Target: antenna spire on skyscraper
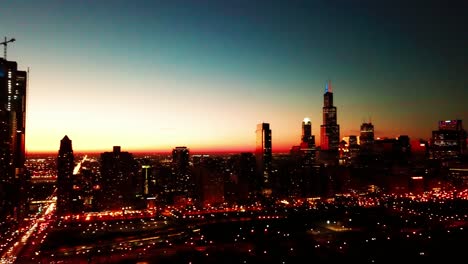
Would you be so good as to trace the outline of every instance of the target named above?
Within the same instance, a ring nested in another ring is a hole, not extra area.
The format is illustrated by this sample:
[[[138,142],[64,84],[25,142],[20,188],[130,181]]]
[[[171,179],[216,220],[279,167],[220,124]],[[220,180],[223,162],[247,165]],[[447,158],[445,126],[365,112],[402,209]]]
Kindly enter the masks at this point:
[[[332,93],[332,90],[331,81],[332,80],[328,79],[325,86],[325,93],[329,92]]]

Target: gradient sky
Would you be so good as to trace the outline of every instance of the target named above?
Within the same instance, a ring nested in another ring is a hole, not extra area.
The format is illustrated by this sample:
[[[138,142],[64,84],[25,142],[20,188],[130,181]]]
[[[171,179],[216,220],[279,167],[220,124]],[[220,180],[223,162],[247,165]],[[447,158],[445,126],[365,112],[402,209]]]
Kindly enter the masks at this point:
[[[58,150],[60,139],[66,134],[72,139],[74,151],[111,150],[113,145],[121,145],[123,150],[134,151],[143,150],[168,151],[176,146],[187,145],[192,151],[213,150],[254,150],[256,123],[269,122],[272,129],[274,151],[286,150],[299,143],[303,117],[310,117],[318,145],[322,113],[324,85],[331,78],[342,136],[357,134],[361,123],[371,119],[376,129],[376,136],[394,137],[405,133],[413,139],[429,138],[439,120],[462,119],[468,127],[468,1],[270,1],[237,0],[227,1],[89,1],[29,1],[2,1],[0,9],[0,36],[14,37],[18,41],[8,46],[8,59],[17,61],[22,70],[30,69],[26,140],[27,152]]]

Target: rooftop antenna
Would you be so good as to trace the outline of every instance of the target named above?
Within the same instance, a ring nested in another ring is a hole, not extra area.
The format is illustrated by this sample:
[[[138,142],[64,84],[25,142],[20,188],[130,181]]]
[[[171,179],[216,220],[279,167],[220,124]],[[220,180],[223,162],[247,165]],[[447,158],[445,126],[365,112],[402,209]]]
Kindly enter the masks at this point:
[[[12,43],[12,42],[16,41],[15,38],[12,38],[9,40],[8,41],[6,36],[4,39],[4,40],[5,41],[0,43],[2,45],[4,45],[4,59],[6,62],[7,58],[7,47],[8,43]]]
[[[328,92],[332,93],[332,90],[331,81],[332,80],[328,79],[325,86],[325,93],[329,93]]]

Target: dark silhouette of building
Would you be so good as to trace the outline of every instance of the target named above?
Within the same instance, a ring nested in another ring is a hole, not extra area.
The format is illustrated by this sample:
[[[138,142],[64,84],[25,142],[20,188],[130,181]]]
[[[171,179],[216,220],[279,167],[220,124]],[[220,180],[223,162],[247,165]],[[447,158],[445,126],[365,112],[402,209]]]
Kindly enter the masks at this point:
[[[463,128],[462,124],[462,120],[448,120],[444,121],[439,121],[439,129],[432,132],[432,135],[430,147],[430,154],[431,158],[441,160],[449,160],[460,159],[462,155],[466,153],[467,145],[467,132]]]
[[[151,160],[147,158],[143,158],[138,160],[140,170],[137,174],[133,182],[134,183],[135,195],[137,199],[136,202],[136,207],[141,209],[146,208],[154,208],[156,197],[157,199],[158,194],[157,185],[156,187],[155,167],[151,161]]]
[[[324,164],[312,164],[314,165],[304,167],[304,172],[303,172],[306,177],[304,183],[305,193],[304,193],[306,197],[326,197],[332,194],[332,190],[333,178],[329,172],[331,170],[336,167],[325,167]]]
[[[355,135],[351,135],[349,136],[348,149],[349,152],[348,155],[351,163],[353,163],[359,154],[360,147],[358,143],[357,136]]]
[[[194,166],[193,171],[193,175],[196,181],[197,193],[196,197],[199,205],[204,206],[221,205],[224,201],[224,187],[225,183],[223,170],[220,161],[211,157],[206,157]]]
[[[133,155],[128,152],[122,152],[120,146],[113,146],[113,152],[105,152],[101,154],[101,177],[100,181],[101,183],[102,195],[98,201],[98,207],[102,210],[117,210],[128,207],[132,207],[134,205],[136,196],[135,189],[133,188],[135,179],[138,172],[138,165],[133,156]]]
[[[60,148],[58,153],[57,164],[57,214],[60,216],[70,212],[71,210],[73,183],[74,157],[72,146],[72,141],[67,137],[69,136],[65,136],[60,142]]]
[[[175,183],[174,185],[175,189],[174,196],[174,202],[179,203],[179,202],[186,203],[188,198],[193,198],[194,194],[194,189],[195,185],[194,180],[189,169],[189,164],[190,152],[188,148],[184,146],[173,148],[172,155],[172,163],[173,175]]]
[[[330,80],[326,85],[324,97],[323,116],[323,123],[321,126],[321,150],[324,151],[334,152],[337,156],[340,140],[340,129],[337,123],[337,110],[333,103],[333,94]]]
[[[94,185],[94,181],[96,177],[91,169],[86,167],[85,163],[82,164],[78,172],[74,171],[73,180],[73,187],[74,191],[72,199],[72,211],[74,212],[93,211],[92,205],[93,207],[94,189],[98,186]]]
[[[392,166],[397,164],[402,165],[407,164],[411,155],[411,149],[410,140],[407,135],[402,135],[397,138],[384,138],[378,139],[374,141],[374,153],[378,159],[382,160],[383,164],[387,167]]]
[[[410,139],[408,135],[401,135],[398,137],[399,147],[401,152],[404,156],[404,158],[409,158],[410,154],[411,156],[412,151]]]
[[[262,191],[266,196],[271,194],[271,180],[272,151],[272,134],[269,123],[262,123],[257,125],[256,136],[256,151],[257,171],[259,174]]]
[[[189,165],[189,149],[186,147],[175,147],[172,152],[172,161],[174,168],[177,173],[184,174],[188,171]]]
[[[172,161],[168,159],[164,159],[155,163],[153,168],[154,172],[154,176],[151,182],[152,183],[150,187],[152,186],[154,187],[154,191],[156,198],[156,202],[160,204],[166,205],[174,203],[174,191],[177,185],[176,186],[175,176],[172,169]]]
[[[258,176],[256,169],[256,158],[254,154],[249,152],[244,152],[237,155],[233,155],[230,159],[232,172],[226,180],[225,189],[225,199],[230,202],[237,203],[246,203],[249,199],[251,200],[255,199],[257,194],[260,192],[261,188],[260,179]]]
[[[29,177],[24,165],[25,159],[25,132],[26,110],[27,72],[17,70],[17,62],[7,60],[0,58],[0,220],[4,219],[8,216],[20,221],[25,216],[27,207],[28,196]]]
[[[312,163],[315,162],[316,154],[315,136],[313,135],[312,134],[312,126],[311,122],[309,118],[304,118],[303,122],[302,123],[302,132],[300,148],[301,152],[304,157],[304,161],[308,163]]]
[[[371,149],[374,143],[374,126],[373,124],[369,122],[370,123],[363,123],[360,128],[360,142],[361,148],[366,149]]]

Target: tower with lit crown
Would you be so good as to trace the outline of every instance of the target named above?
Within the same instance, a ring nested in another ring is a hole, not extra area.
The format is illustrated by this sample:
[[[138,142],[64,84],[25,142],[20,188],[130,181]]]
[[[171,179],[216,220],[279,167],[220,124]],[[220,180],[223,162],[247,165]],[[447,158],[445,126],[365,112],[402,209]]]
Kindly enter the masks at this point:
[[[337,110],[333,103],[333,94],[332,90],[331,81],[329,80],[325,87],[324,101],[323,112],[323,123],[321,126],[321,134],[320,132],[321,140],[321,150],[323,151],[338,152],[340,140],[340,129],[337,123]]]
[[[305,157],[305,161],[308,163],[316,161],[315,160],[315,153],[316,149],[315,142],[315,137],[312,133],[312,125],[310,119],[306,117],[303,121],[302,124],[302,131],[301,142],[300,147],[301,151]]]

